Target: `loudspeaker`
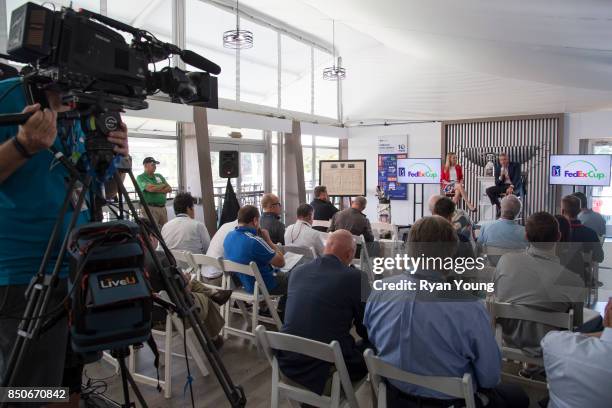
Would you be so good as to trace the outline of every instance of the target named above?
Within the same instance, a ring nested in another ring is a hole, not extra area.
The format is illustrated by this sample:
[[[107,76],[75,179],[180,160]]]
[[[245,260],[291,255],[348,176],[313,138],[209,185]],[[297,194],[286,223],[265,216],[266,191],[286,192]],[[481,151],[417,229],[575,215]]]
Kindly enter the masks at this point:
[[[240,166],[239,159],[239,151],[219,151],[219,177],[224,178],[237,178],[239,175],[239,170]]]

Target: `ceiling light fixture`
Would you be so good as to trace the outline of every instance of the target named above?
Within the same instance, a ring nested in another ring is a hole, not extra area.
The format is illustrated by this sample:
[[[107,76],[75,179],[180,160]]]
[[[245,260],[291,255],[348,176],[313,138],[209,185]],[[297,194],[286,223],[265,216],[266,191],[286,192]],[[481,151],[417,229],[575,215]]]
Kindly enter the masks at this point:
[[[224,48],[237,49],[248,49],[253,47],[253,33],[248,30],[240,30],[239,4],[239,0],[236,0],[236,29],[232,30],[225,31],[223,35],[223,44]]]
[[[332,34],[333,38],[333,55],[334,65],[323,69],[323,79],[326,80],[333,81],[344,80],[346,77],[346,69],[342,65],[342,59],[339,55],[336,60],[335,37],[335,20],[332,20],[333,32]],[[337,60],[337,65],[335,64]]]

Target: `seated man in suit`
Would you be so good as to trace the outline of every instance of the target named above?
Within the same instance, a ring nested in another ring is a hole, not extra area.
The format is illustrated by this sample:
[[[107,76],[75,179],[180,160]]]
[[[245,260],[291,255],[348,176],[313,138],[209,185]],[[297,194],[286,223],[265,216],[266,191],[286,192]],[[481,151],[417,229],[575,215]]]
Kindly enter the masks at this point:
[[[519,163],[511,162],[507,153],[504,152],[499,154],[498,158],[499,162],[494,169],[495,185],[486,189],[486,193],[492,204],[496,206],[497,216],[498,218],[500,214],[500,203],[499,198],[501,194],[515,194],[519,187],[521,182],[521,168]]]
[[[355,252],[355,243],[349,231],[339,230],[330,235],[326,243],[323,256],[292,271],[289,284],[284,325],[281,332],[327,343],[337,340],[340,344],[344,358],[351,380],[356,381],[364,377],[368,373],[362,353],[367,345],[367,333],[362,323],[366,299],[369,292],[367,277],[362,271],[349,266]],[[279,366],[284,375],[315,393],[322,394],[330,375],[330,364],[294,353],[278,352]],[[357,333],[363,339],[358,345],[350,332],[354,325]]]
[[[353,198],[351,203],[351,207],[338,212],[333,217],[329,228],[329,232],[341,229],[348,230],[351,234],[356,236],[363,235],[366,242],[373,242],[374,238],[369,220],[363,212],[366,208],[367,202],[366,198],[362,196],[358,196]]]

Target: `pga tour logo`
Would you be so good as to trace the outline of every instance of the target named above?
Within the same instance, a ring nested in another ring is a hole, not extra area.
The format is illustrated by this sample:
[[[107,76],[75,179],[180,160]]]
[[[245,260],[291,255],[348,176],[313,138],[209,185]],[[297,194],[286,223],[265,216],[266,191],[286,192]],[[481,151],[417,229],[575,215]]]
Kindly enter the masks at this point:
[[[565,165],[565,169],[563,172],[560,165],[553,165],[551,168],[551,173],[552,177],[582,178],[588,178],[600,180],[605,178],[605,173],[599,171],[593,163],[585,160],[576,160]]]
[[[405,168],[403,167],[399,167],[398,170],[398,177],[404,177],[406,172]]]

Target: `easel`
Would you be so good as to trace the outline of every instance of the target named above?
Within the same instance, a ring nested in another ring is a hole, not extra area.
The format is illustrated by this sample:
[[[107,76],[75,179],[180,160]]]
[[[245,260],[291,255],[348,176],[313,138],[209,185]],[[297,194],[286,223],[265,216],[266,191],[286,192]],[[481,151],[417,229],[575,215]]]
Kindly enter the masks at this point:
[[[424,215],[424,184],[422,183],[414,183],[416,184],[412,184],[413,188],[413,223],[416,222],[416,209],[417,205],[421,205],[421,219]],[[421,186],[420,187],[420,201],[417,201],[417,185]]]

